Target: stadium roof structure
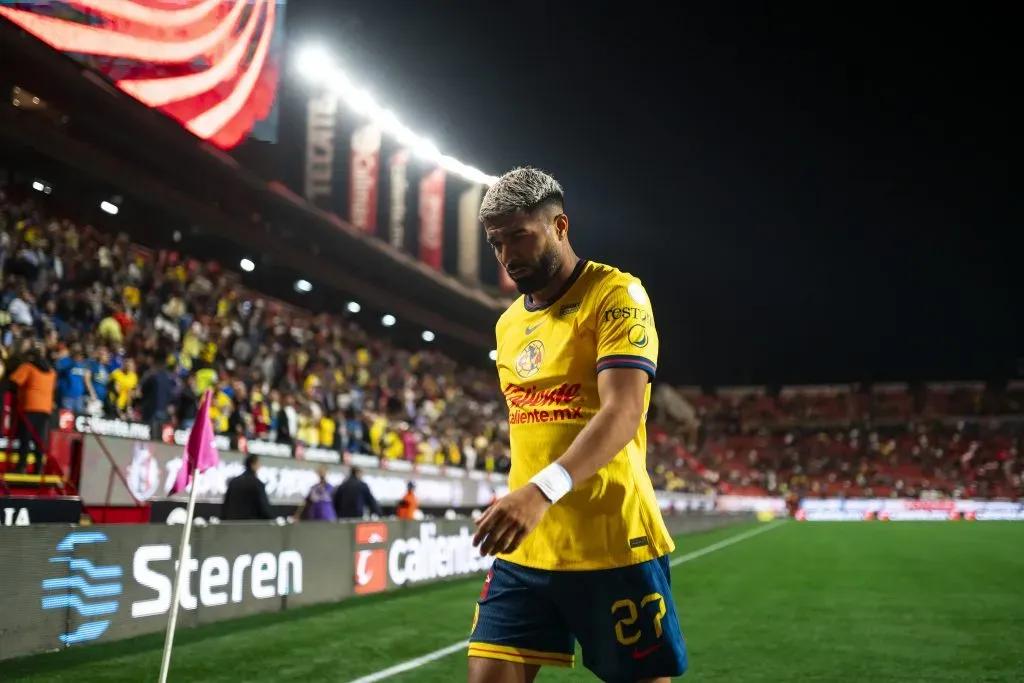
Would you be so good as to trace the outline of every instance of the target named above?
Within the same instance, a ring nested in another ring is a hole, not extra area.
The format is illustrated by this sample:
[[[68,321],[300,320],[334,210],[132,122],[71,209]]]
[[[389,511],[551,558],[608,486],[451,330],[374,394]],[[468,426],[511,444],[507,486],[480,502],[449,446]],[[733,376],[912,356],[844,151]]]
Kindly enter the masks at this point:
[[[377,239],[361,233],[343,219],[316,208],[278,182],[269,182],[220,150],[192,135],[174,120],[128,96],[95,71],[56,50],[7,21],[0,19],[0,84],[5,102],[0,102],[0,136],[7,144],[27,148],[118,189],[124,196],[142,198],[163,211],[177,215],[252,254],[264,254],[323,287],[360,299],[367,305],[480,349],[493,347],[493,325],[505,303],[481,289],[434,270]],[[47,103],[44,109],[10,106],[13,87],[23,88]]]

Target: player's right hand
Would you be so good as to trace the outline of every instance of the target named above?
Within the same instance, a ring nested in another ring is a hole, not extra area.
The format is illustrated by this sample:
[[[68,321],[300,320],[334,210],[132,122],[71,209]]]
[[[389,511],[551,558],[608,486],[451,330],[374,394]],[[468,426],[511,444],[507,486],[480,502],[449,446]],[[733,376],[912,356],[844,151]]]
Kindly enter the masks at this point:
[[[536,485],[529,484],[510,493],[492,504],[476,522],[477,530],[473,539],[473,545],[479,547],[482,556],[513,552],[531,531],[536,527],[551,504]]]

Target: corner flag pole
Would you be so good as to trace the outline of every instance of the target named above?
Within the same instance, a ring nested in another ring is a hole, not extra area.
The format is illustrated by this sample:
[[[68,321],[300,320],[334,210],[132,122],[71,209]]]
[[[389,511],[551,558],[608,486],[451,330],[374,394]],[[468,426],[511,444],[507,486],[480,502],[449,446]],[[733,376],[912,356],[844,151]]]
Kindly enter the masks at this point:
[[[180,602],[181,588],[187,574],[186,566],[190,557],[190,550],[189,546],[200,473],[197,468],[194,473],[188,501],[186,519],[182,531],[178,555],[178,562],[170,609],[159,678],[159,683],[166,683],[168,675],[179,606]],[[187,466],[187,462],[183,462],[183,467]]]
[[[166,683],[168,675],[182,587],[186,577],[190,556],[190,542],[200,473],[217,465],[219,458],[214,443],[214,436],[209,414],[212,392],[208,389],[204,395],[188,438],[180,469],[171,490],[172,494],[179,493],[187,487],[191,479],[185,524],[182,531],[178,554],[178,562],[162,658],[159,683]]]

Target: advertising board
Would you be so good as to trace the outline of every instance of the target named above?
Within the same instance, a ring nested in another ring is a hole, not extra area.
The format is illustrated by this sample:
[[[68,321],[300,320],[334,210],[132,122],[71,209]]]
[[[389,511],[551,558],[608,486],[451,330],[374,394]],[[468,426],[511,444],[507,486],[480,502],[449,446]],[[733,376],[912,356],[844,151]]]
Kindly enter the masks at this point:
[[[869,521],[873,520],[906,521],[953,521],[957,520],[994,521],[1024,521],[1024,502],[1008,501],[990,501],[967,499],[922,500],[899,498],[874,498],[852,499],[834,498],[812,499],[808,498],[801,501],[795,517],[801,521]]]
[[[335,602],[356,596],[399,590],[409,586],[479,575],[491,566],[492,558],[482,558],[472,546],[473,521],[466,519],[423,521],[311,522],[285,525],[238,522],[195,527],[186,562],[187,581],[180,597],[179,627],[184,628],[227,619],[321,603]],[[180,536],[179,527],[143,524],[81,526],[52,524],[32,527],[0,527],[0,566],[17,569],[5,574],[5,590],[0,591],[0,659],[60,648],[110,641],[163,630],[171,604],[175,562]],[[672,534],[703,530],[742,521],[751,516],[694,512],[665,517]],[[467,604],[467,620],[473,606]]]

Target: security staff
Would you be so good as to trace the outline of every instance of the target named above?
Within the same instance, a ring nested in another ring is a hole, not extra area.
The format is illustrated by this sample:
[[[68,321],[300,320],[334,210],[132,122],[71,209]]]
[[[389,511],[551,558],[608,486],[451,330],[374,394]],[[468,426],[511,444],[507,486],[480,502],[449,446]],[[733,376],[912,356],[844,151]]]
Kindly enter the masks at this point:
[[[274,519],[274,515],[269,503],[264,484],[257,476],[257,472],[260,466],[258,455],[250,454],[245,458],[245,471],[240,475],[229,482],[222,506],[222,520]]]
[[[357,467],[353,467],[349,477],[335,490],[333,502],[338,519],[353,518],[362,518],[367,508],[375,515],[381,516],[381,510],[380,506],[370,490],[369,486],[361,479],[361,470]]]

